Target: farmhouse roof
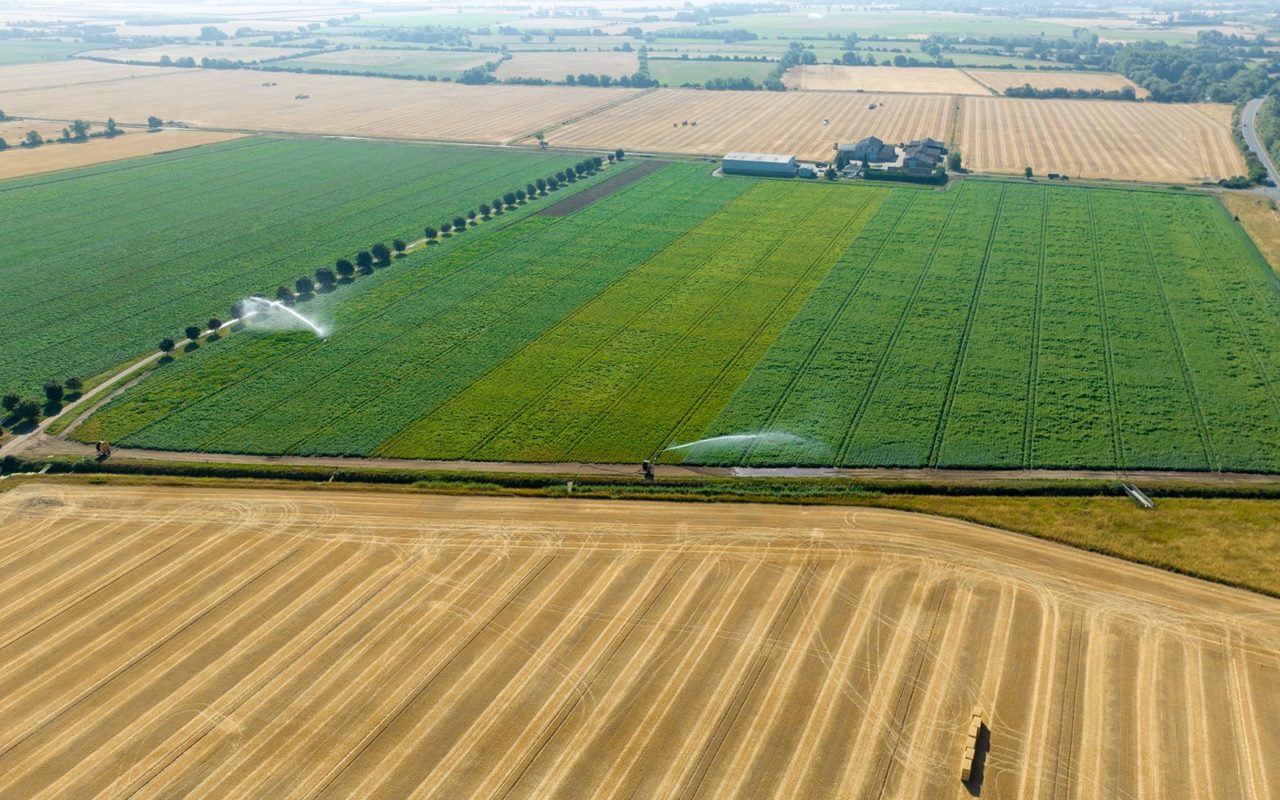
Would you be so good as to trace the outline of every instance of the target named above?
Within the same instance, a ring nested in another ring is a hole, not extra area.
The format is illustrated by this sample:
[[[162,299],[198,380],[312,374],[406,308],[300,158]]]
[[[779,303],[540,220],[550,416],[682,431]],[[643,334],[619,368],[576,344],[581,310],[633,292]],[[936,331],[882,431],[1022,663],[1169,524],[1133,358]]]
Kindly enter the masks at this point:
[[[767,163],[788,164],[796,157],[792,155],[769,154],[742,152],[735,152],[724,155],[724,160],[735,161],[746,161],[762,163]]]
[[[884,146],[884,142],[876,136],[868,136],[854,143],[847,143],[839,145],[838,151],[853,151],[873,147],[878,150]]]

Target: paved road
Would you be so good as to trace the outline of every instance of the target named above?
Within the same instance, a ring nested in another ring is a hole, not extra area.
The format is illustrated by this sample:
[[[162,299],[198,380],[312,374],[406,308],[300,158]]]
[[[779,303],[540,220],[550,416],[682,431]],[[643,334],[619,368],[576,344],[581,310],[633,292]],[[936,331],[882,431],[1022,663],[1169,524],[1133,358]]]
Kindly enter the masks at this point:
[[[1273,162],[1268,152],[1257,137],[1255,124],[1257,113],[1265,98],[1255,98],[1247,103],[1242,114],[1242,131],[1247,144],[1257,155],[1267,169],[1270,178],[1275,185],[1271,187],[1258,187],[1260,192],[1276,200],[1280,200],[1280,171]]]

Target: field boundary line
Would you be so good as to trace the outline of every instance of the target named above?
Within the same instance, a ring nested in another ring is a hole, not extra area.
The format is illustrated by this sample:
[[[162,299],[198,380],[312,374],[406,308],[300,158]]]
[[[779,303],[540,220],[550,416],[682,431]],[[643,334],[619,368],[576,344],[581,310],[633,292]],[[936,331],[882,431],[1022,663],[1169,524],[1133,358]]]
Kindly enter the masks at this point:
[[[620,99],[611,100],[553,124],[502,141],[503,145],[512,146],[530,138],[540,131],[544,133],[571,125],[607,110],[620,106],[657,91],[659,87],[650,87],[625,96]]]
[[[987,82],[977,76],[972,74],[971,70],[979,68],[976,67],[959,67],[957,69],[969,78],[988,90],[994,96],[1003,96],[1001,92]]]
[[[992,221],[991,230],[987,238],[987,243],[973,291],[969,308],[956,355],[954,359],[943,404],[933,436],[930,451],[926,461],[928,467],[936,467],[942,451],[955,393],[967,355],[967,349],[973,324],[976,317],[999,226],[1007,191],[1007,183],[1001,189]]]
[[[1040,245],[1038,255],[1036,289],[1032,315],[1032,339],[1031,343],[1022,449],[1022,469],[1031,469],[1034,461],[1033,454],[1034,447],[1037,388],[1039,373],[1039,355],[1044,299],[1045,266],[1047,257],[1047,222],[1049,202],[1049,191],[1041,187],[1042,199],[1040,238]]]
[[[702,265],[719,255],[721,251],[711,251],[695,265],[688,267],[684,273],[619,325],[615,327],[615,331],[628,329],[636,319],[641,318],[654,306],[673,294],[696,275]],[[543,400],[558,388],[558,383],[550,383],[494,428],[466,452],[472,454],[485,447],[531,408]],[[573,374],[585,363],[592,359],[614,339],[612,335],[600,340],[597,345],[573,363],[565,374]],[[690,233],[712,218],[707,216],[702,222],[635,267],[640,268],[671,248],[675,243],[687,238]],[[738,237],[752,228],[757,220],[765,215],[770,209],[762,208],[741,226],[735,228]],[[613,284],[561,321],[566,323],[589,305],[594,304]],[[729,202],[736,201],[746,195],[745,191]],[[634,274],[632,269],[626,276]],[[544,337],[539,336],[533,342]],[[500,363],[506,363],[510,358]]]
[[[719,371],[689,409],[676,424],[677,428],[697,409],[701,400],[717,385],[719,379],[738,359],[743,352],[756,340],[779,306],[793,295],[799,285],[813,269],[817,262],[816,258],[796,279],[786,293],[761,320],[730,358],[723,363]],[[711,313],[725,304],[736,291],[766,266],[765,261],[790,241],[795,231],[789,231],[778,238],[777,242],[758,258],[756,266],[745,272],[739,280],[682,332],[681,338],[687,337],[700,326]],[[652,361],[641,374],[626,383],[626,391],[621,391],[584,431],[560,452],[565,458],[584,441],[592,430],[625,399],[628,392],[656,369],[666,356],[665,351]],[[670,430],[659,443],[665,446],[670,439]],[[814,205],[821,205],[825,197],[819,194]],[[830,245],[821,252],[825,253],[830,249]],[[841,231],[847,230],[849,222]],[[861,208],[866,206],[865,200]]]
[[[907,201],[856,279],[855,279],[821,333],[815,340],[802,360],[792,371],[790,380],[771,408],[764,421],[763,430],[769,430],[781,413],[794,389],[802,379],[806,377],[817,354],[824,346],[867,276],[878,261],[885,248],[907,216],[918,195],[913,193],[907,196]],[[749,446],[737,463],[746,464],[754,450],[754,446]],[[850,245],[832,267],[836,267],[856,242]],[[778,338],[786,333],[785,328]],[[803,312],[803,306],[796,313]],[[821,285],[813,291],[820,290]]]
[[[860,205],[843,228],[814,260],[801,276],[796,280],[783,298],[774,306],[757,327],[749,340],[742,345],[730,360],[725,363],[715,377],[681,419],[674,424],[664,436],[662,443],[664,447],[669,445],[677,431],[701,408],[709,394],[719,385],[725,374],[737,363],[749,346],[757,340],[768,323],[777,315],[778,311],[795,293],[805,278],[820,264],[822,259],[835,247],[839,237],[860,219],[863,228],[875,212],[865,218],[861,216],[871,202],[873,196],[869,195],[867,199]],[[779,338],[785,330],[785,324],[779,332]],[[828,271],[836,267],[834,261]],[[810,290],[810,295],[819,287]]]
[[[1171,310],[1161,274],[1153,253],[1146,228],[1135,200],[1131,194],[1128,198],[1148,262],[1161,298],[1164,314],[1177,354],[1179,363],[1197,427],[1203,455],[1211,471],[1219,471],[1220,466],[1216,451],[1212,448],[1210,436],[1186,357]]]
[[[856,431],[876,391],[884,369],[896,346],[897,340],[915,306],[920,291],[929,276],[937,253],[940,249],[960,204],[959,194],[953,197],[945,218],[938,228],[933,244],[899,316],[897,321],[851,420],[846,429],[836,453],[835,466],[844,462]]]
[[[1115,380],[1114,356],[1111,340],[1109,317],[1102,263],[1099,249],[1097,228],[1093,195],[1086,193],[1086,202],[1091,233],[1090,240],[1098,298],[1098,310],[1102,328],[1104,363],[1112,421],[1112,435],[1113,461],[1118,467],[1123,467],[1123,432],[1118,401],[1118,391]]]

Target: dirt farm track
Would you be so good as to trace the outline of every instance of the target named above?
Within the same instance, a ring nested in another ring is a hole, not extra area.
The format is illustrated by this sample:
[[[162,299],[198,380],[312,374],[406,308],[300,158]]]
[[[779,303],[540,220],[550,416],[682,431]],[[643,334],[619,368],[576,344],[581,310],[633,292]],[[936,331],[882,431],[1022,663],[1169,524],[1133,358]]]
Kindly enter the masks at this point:
[[[964,798],[958,767],[970,711],[981,705],[991,730],[980,796],[999,798],[1265,798],[1280,791],[1280,602],[965,523],[866,509],[436,497],[406,494],[76,486],[33,483],[0,494],[0,797],[621,797]]]

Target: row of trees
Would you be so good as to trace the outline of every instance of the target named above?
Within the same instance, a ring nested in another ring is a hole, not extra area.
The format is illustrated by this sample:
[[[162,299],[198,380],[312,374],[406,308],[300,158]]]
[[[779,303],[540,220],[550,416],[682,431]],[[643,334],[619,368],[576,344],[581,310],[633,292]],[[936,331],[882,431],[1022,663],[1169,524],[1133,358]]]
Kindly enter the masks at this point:
[[[37,420],[41,411],[41,405],[37,399],[24,398],[15,393],[6,393],[0,400],[0,406],[10,420],[20,423]],[[43,390],[48,406],[59,408],[64,399],[77,399],[83,390],[83,381],[78,377],[73,376],[67,378],[65,382],[52,379],[45,381]]]

